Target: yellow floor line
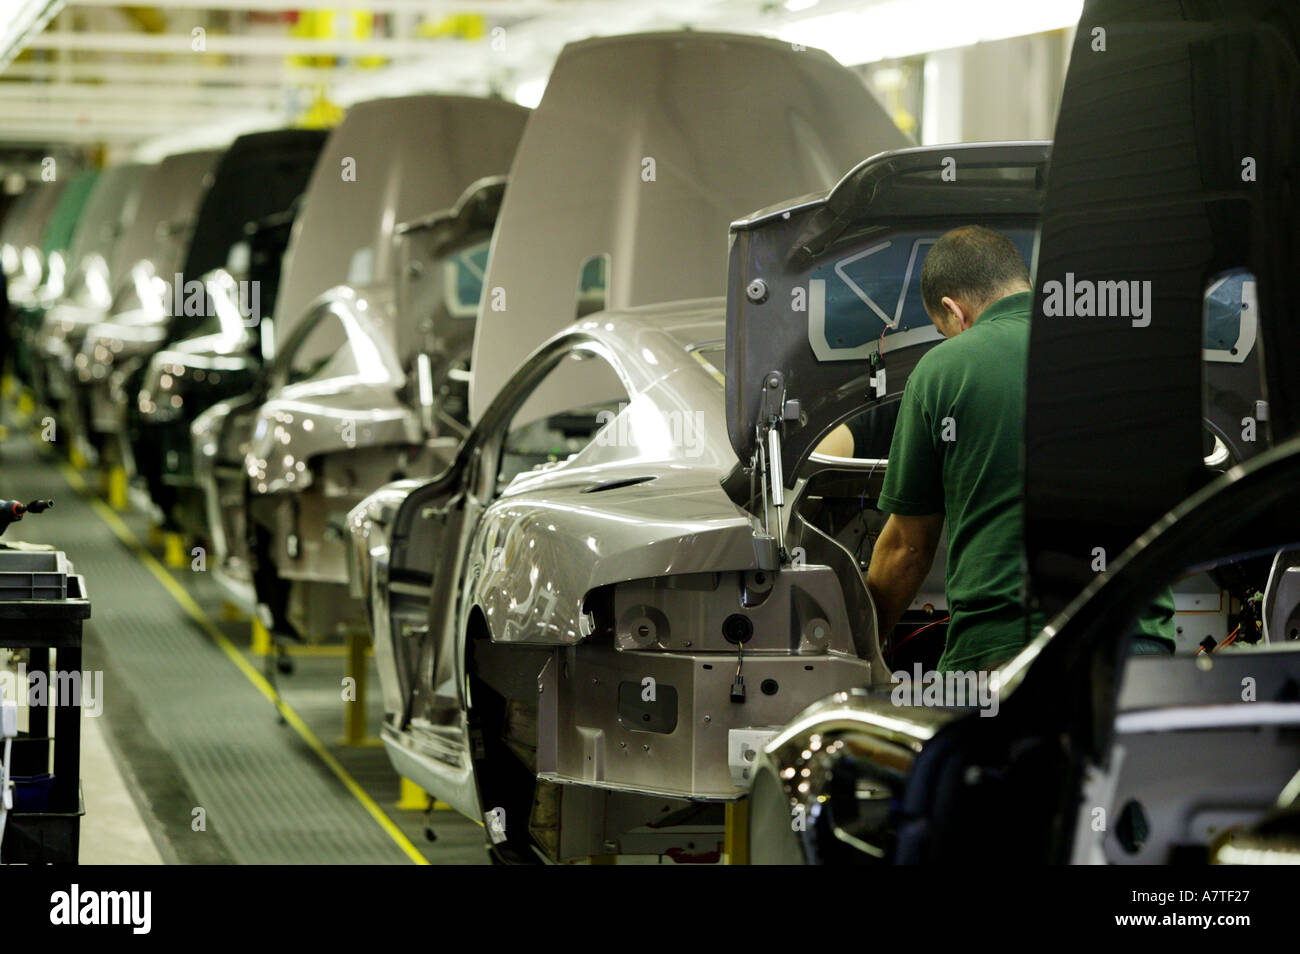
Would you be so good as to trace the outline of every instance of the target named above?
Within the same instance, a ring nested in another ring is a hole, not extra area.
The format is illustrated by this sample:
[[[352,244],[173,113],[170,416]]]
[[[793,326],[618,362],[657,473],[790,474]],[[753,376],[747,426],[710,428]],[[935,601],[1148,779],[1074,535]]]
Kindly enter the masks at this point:
[[[406,855],[416,864],[429,865],[428,861],[328,750],[291,707],[277,697],[275,691],[260,672],[250,664],[243,654],[219,629],[190,595],[143,545],[115,511],[91,493],[82,476],[64,462],[58,465],[68,483],[89,502],[93,509],[124,545],[131,549],[194,621],[206,632],[254,686],[274,705],[285,720],[320,758]]]
[[[290,645],[285,648],[285,652],[291,656],[309,658],[343,658],[346,654],[346,647],[334,645]],[[368,658],[373,658],[373,648],[367,647],[365,654]]]

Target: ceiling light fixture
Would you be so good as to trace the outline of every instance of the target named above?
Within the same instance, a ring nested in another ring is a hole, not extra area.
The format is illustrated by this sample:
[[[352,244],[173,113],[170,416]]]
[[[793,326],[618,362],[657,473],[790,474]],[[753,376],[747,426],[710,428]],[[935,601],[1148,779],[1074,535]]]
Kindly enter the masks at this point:
[[[62,10],[65,0],[0,0],[0,71],[9,64],[23,49],[29,38],[41,32],[49,21]]]
[[[842,64],[853,66],[1072,27],[1076,25],[1083,8],[1083,0],[1001,0],[996,4],[978,4],[963,0],[889,0],[860,10],[829,13],[789,20],[774,31],[781,40],[827,51]]]

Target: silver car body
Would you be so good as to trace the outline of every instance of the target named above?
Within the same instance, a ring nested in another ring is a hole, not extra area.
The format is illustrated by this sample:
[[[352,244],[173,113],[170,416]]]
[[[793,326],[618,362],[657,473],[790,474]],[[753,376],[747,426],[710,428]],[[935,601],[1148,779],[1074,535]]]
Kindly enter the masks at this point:
[[[521,144],[494,238],[485,286],[506,299],[480,306],[471,389],[473,430],[446,472],[431,481],[395,483],[375,493],[350,515],[358,588],[367,598],[385,704],[384,741],[397,770],[470,817],[485,818],[494,844],[534,834],[546,857],[680,850],[695,838],[712,846],[720,814],[693,834],[648,823],[658,812],[739,797],[745,745],[823,691],[885,679],[868,595],[851,555],[831,545],[810,544],[806,560],[783,559],[776,536],[745,503],[750,483],[728,441],[722,376],[723,300],[726,283],[726,226],[732,219],[795,192],[822,192],[865,155],[907,143],[860,82],[823,54],[755,38],[700,34],[658,34],[587,41],[565,48]],[[515,440],[540,421],[563,428],[574,408],[595,411],[596,430],[565,443],[533,468]],[[496,728],[470,728],[494,709],[497,696],[508,700],[509,723],[498,730],[538,787],[538,808],[509,802],[523,788],[500,781]],[[577,277],[593,256],[608,256],[607,309],[573,323]],[[726,632],[743,644],[744,704],[728,701],[740,654]]]
[[[117,280],[121,273],[122,262],[118,252],[125,250],[124,235],[134,221],[143,187],[152,166],[138,163],[127,163],[107,169],[101,177],[79,223],[70,258],[70,269],[61,298],[52,305],[34,336],[32,346],[37,365],[34,375],[38,400],[65,417],[69,412],[65,402],[72,396],[73,362],[87,328],[103,320],[109,313]]]
[[[0,240],[0,256],[8,283],[7,293],[11,303],[20,307],[35,305],[37,291],[46,277],[46,264],[42,246],[45,231],[67,181],[61,177],[50,181],[33,182],[15,204],[6,217],[5,235]]]
[[[309,185],[285,259],[283,284],[275,307],[276,359],[266,371],[264,387],[242,402],[223,402],[196,420],[196,470],[205,486],[219,566],[232,595],[276,608],[270,621],[303,637],[322,638],[363,624],[359,606],[348,599],[343,524],[347,511],[371,490],[399,474],[435,472],[456,448],[459,433],[427,428],[408,384],[422,340],[417,316],[398,311],[399,226],[418,217],[453,208],[479,178],[507,172],[528,110],[507,102],[467,97],[431,95],[371,101],[354,106],[328,142]],[[249,565],[255,559],[267,576],[256,592],[248,589]],[[261,532],[267,544],[256,556],[246,551],[245,536]]]
[[[170,155],[159,164],[144,190],[134,223],[123,239],[121,258],[129,272],[116,289],[107,320],[88,328],[75,362],[78,385],[89,394],[89,426],[93,433],[115,436],[122,460],[129,464],[129,446],[121,438],[126,406],[136,395],[126,393],[127,380],[167,336],[173,313],[172,301],[186,292],[175,279],[187,249],[203,195],[212,182],[212,174],[222,151],[206,150]]]

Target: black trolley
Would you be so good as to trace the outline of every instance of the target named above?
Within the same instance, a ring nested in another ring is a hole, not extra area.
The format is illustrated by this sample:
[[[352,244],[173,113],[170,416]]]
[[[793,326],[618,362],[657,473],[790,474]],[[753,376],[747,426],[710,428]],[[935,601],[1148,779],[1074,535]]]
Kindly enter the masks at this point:
[[[80,821],[84,808],[80,780],[80,765],[83,623],[92,613],[83,578],[74,574],[62,551],[0,547],[0,649],[27,649],[26,680],[10,680],[16,692],[28,694],[28,729],[12,740],[9,763],[13,807],[8,811],[0,851],[1,863],[77,863]],[[35,501],[28,505],[0,501],[0,531],[27,512],[38,513],[52,504],[48,501]],[[50,705],[54,705],[53,734],[48,733]],[[31,692],[43,680],[45,693]]]

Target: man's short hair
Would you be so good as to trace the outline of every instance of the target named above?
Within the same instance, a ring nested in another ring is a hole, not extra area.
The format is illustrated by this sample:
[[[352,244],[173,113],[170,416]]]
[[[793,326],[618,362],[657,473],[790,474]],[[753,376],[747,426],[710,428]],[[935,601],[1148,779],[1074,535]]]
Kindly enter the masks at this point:
[[[1029,272],[1019,251],[1009,238],[1000,232],[977,224],[953,229],[941,236],[926,255],[921,272],[921,292],[924,306],[929,314],[942,314],[942,298],[962,299],[981,309],[1006,294],[1009,288],[1030,284]]]

